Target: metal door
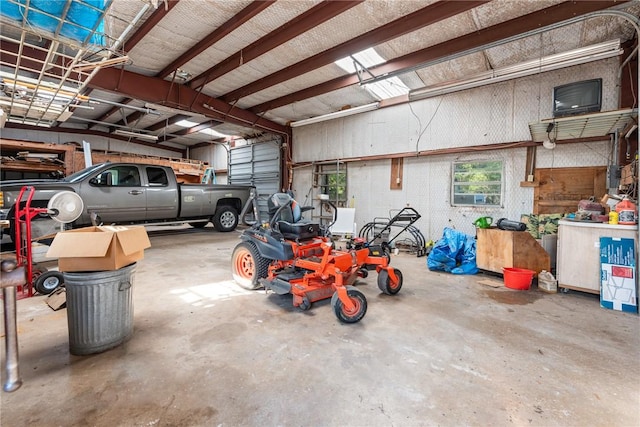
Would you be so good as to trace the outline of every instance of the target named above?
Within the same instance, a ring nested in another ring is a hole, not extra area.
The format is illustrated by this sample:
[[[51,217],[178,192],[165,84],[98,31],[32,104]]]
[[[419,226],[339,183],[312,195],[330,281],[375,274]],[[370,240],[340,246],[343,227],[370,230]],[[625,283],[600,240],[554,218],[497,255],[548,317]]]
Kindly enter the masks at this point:
[[[257,143],[249,145],[233,148],[230,151],[229,162],[229,172],[228,181],[230,184],[243,185],[252,185],[256,187],[258,195],[258,203],[261,221],[268,221],[268,214],[267,201],[270,195],[280,191],[281,171],[280,172],[281,158],[281,140],[276,139],[271,141]]]

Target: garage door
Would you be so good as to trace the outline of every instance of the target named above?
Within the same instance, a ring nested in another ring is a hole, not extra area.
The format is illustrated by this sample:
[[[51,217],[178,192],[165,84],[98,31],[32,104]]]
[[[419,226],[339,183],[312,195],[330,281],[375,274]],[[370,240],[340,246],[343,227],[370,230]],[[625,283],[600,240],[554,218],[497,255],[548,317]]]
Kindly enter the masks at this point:
[[[261,221],[268,221],[268,216],[267,201],[270,195],[280,191],[280,182],[281,178],[280,169],[281,159],[280,140],[276,139],[271,141],[258,143],[234,148],[230,150],[228,183],[232,184],[247,185],[254,185],[258,193],[258,201]]]

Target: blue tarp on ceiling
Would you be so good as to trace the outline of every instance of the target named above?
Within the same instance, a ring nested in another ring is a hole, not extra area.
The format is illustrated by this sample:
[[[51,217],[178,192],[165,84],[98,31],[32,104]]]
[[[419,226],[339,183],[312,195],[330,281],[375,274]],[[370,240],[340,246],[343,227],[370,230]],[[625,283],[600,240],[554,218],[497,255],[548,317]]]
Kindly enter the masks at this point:
[[[109,0],[71,0],[70,5],[59,33],[60,36],[83,43],[92,32],[93,27],[97,28],[87,43],[105,46],[103,13]],[[55,34],[68,1],[58,0],[30,0],[28,12],[26,8],[27,0],[0,0],[0,15],[7,17],[22,24],[25,18],[25,13],[28,25]]]

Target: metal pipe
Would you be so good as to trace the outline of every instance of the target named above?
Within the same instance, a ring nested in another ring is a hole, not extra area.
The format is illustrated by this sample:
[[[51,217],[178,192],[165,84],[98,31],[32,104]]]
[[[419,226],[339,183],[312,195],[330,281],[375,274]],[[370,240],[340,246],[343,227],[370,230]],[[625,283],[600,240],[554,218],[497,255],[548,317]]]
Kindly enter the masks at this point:
[[[12,392],[21,387],[22,383],[19,371],[19,362],[17,332],[16,308],[17,292],[17,286],[22,286],[26,283],[24,267],[16,268],[16,262],[3,259],[1,266],[2,276],[0,280],[0,285],[2,289],[4,304],[4,314],[5,346],[6,356],[5,360],[6,380],[3,387],[4,392]]]

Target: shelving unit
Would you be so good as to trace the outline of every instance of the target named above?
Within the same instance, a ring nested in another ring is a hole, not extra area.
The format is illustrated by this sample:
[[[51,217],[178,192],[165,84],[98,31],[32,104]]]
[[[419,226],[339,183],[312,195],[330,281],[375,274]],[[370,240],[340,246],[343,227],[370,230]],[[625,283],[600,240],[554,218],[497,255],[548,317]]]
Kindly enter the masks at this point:
[[[345,199],[339,199],[336,191],[331,192],[331,187],[336,186],[328,183],[327,177],[333,175],[337,175],[344,171],[345,176],[344,187],[347,188],[346,164],[340,162],[326,164],[313,164],[312,201],[314,208],[312,218],[314,221],[318,221],[321,225],[326,225],[332,222],[334,218],[334,213],[326,200],[320,200],[318,196],[322,194],[330,195],[328,201],[332,203],[337,207],[345,207],[348,201],[345,195]],[[329,166],[335,166],[335,168],[329,170]],[[323,167],[327,168],[325,171]],[[333,199],[331,197],[333,192]]]

